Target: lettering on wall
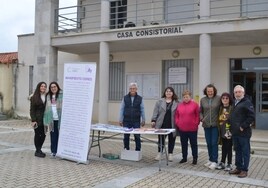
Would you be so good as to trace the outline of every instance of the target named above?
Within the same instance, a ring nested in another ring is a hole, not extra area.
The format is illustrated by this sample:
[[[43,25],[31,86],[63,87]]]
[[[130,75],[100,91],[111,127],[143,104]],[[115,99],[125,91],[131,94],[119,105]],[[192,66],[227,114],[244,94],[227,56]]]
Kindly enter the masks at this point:
[[[129,31],[117,32],[117,38],[128,38],[152,36],[169,35],[181,33],[183,32],[181,27],[165,27],[163,28],[159,28],[145,29],[133,31]]]

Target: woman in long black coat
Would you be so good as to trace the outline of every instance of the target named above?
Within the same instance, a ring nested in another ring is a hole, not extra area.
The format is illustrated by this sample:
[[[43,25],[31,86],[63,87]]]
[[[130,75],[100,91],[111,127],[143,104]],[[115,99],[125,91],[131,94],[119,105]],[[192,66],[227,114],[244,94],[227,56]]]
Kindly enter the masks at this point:
[[[41,151],[43,150],[41,150],[46,137],[44,128],[43,119],[45,109],[46,101],[46,94],[47,84],[44,82],[40,82],[37,86],[33,95],[31,98],[30,113],[32,124],[32,128],[33,126],[35,134],[34,137],[34,144],[36,149],[35,154],[36,157],[42,157],[42,158],[46,156],[47,155]]]

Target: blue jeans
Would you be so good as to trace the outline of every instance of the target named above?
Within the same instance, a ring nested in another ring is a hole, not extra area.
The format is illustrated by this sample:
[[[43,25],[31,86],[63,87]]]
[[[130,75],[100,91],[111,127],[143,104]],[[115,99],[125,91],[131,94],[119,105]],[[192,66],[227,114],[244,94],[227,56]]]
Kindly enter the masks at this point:
[[[250,158],[250,139],[249,137],[233,136],[233,141],[235,153],[235,164],[237,169],[240,170],[244,171],[248,171],[249,164]]]
[[[192,153],[193,159],[197,159],[198,158],[198,154],[197,137],[197,131],[189,132],[191,131],[187,132],[189,131],[186,132],[180,131],[180,138],[182,151],[182,155],[183,159],[186,159],[187,161],[188,149],[188,139],[190,142]]]
[[[51,144],[51,152],[54,154],[58,153],[57,152],[58,140],[59,136],[58,121],[54,121],[54,126],[53,124],[54,128],[54,129],[55,130],[50,132]]]
[[[207,144],[208,153],[209,157],[209,161],[218,163],[218,133],[219,135],[218,131],[218,128],[216,127],[211,127],[209,128],[204,128],[206,142]]]
[[[141,143],[140,134],[134,134],[134,137],[136,146],[135,150],[138,151],[140,151],[141,147]],[[128,123],[124,122],[123,125],[123,127],[130,128],[140,128],[140,122],[132,123]],[[129,144],[130,134],[124,134],[124,148],[127,150],[131,149],[129,148]]]

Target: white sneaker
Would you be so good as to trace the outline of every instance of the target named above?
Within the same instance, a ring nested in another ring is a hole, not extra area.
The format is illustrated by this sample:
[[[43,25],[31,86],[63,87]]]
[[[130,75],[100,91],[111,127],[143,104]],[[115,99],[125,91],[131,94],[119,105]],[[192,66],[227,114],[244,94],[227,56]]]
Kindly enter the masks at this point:
[[[168,161],[172,162],[173,160],[173,154],[170,153],[168,156]]]
[[[213,162],[212,162],[210,166],[208,168],[212,169],[210,170],[215,170],[217,166],[217,163]]]
[[[204,164],[204,166],[209,167],[210,166],[212,162],[210,161],[208,161],[208,162]]]
[[[155,160],[160,160],[161,158],[161,153],[158,153],[156,157],[155,156]]]

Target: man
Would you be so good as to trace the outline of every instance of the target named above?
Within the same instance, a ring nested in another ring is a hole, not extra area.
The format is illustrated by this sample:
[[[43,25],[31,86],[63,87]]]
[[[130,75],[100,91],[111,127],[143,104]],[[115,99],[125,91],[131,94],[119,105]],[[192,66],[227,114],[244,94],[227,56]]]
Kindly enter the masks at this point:
[[[120,115],[119,124],[124,127],[127,128],[140,128],[140,126],[144,126],[145,122],[144,104],[142,98],[142,97],[137,94],[137,84],[135,83],[130,83],[129,88],[129,94],[125,95],[122,101],[120,109]],[[140,134],[134,134],[135,142],[136,146],[135,150],[140,152],[141,146]],[[129,150],[129,140],[130,134],[124,134],[124,149]],[[141,119],[142,117],[142,121],[141,123]]]
[[[253,105],[250,100],[246,97],[245,96],[245,92],[244,88],[240,85],[236,85],[234,89],[235,105],[232,112],[230,116],[231,131],[233,136],[233,141],[235,153],[235,161],[236,169],[233,170],[228,173],[236,175],[240,178],[242,178],[247,177],[248,167],[249,167],[250,155],[250,140],[252,133],[251,126],[255,120],[255,117]]]

